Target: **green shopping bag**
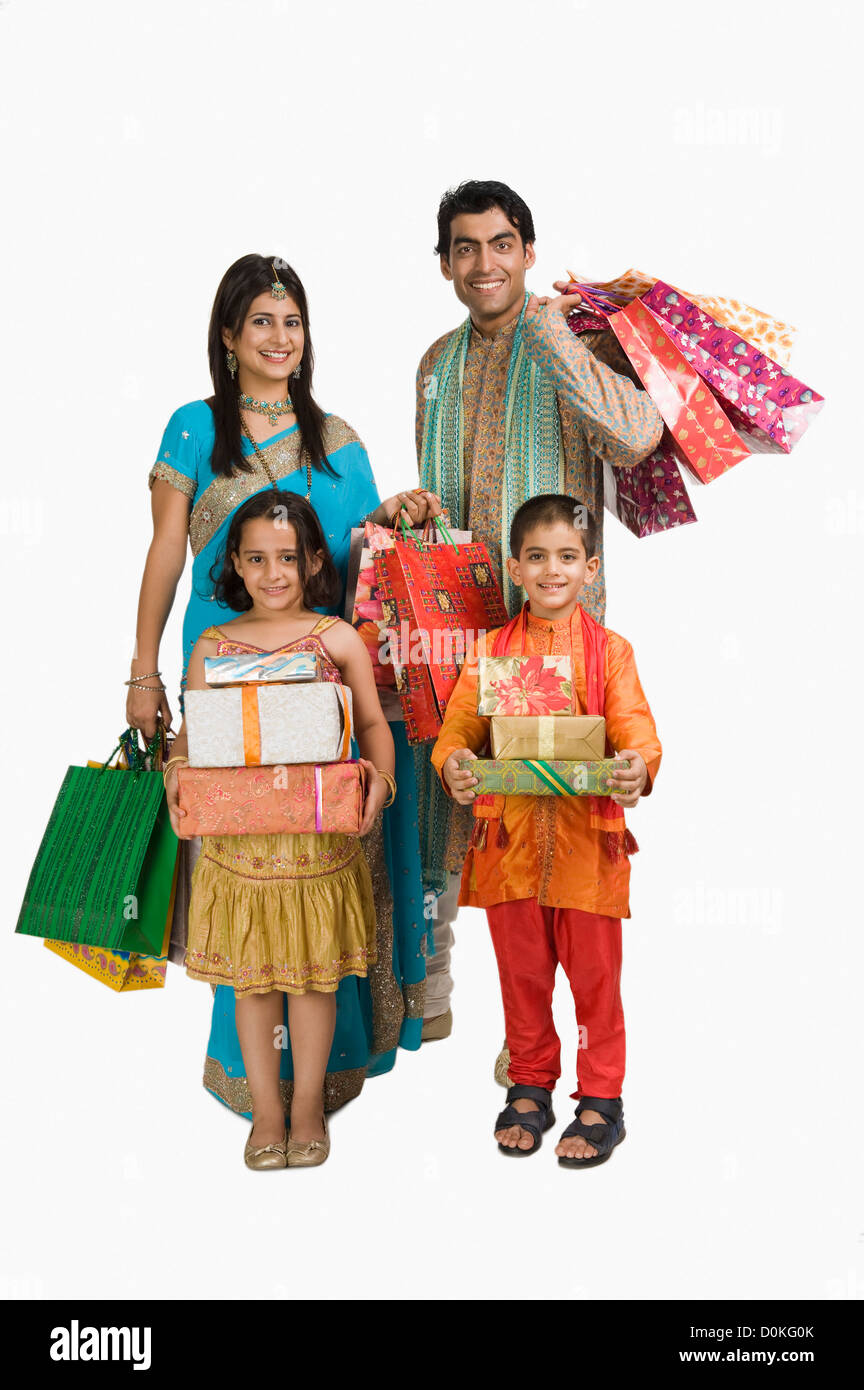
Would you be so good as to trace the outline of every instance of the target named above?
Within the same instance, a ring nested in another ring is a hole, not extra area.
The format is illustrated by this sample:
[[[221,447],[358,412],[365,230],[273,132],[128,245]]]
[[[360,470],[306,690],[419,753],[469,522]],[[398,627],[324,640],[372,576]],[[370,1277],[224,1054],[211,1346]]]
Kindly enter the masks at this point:
[[[161,772],[153,769],[165,736],[158,732],[145,753],[138,747],[137,734],[130,730],[119,741],[128,766],[109,768],[110,757],[104,765],[68,768],[31,872],[16,929],[21,934],[158,956],[161,950],[179,843],[170,824]]]

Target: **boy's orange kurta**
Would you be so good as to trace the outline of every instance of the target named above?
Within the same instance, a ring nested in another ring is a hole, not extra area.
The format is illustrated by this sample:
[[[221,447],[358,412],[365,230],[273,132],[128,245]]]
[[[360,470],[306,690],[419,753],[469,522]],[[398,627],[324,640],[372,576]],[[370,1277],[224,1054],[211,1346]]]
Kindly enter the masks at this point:
[[[629,861],[625,856],[613,864],[606,852],[603,833],[589,826],[589,797],[533,796],[502,797],[507,844],[500,849],[491,833],[484,849],[469,848],[463,871],[459,904],[484,907],[511,900],[534,898],[543,906],[573,908],[614,918],[629,917]],[[659,767],[662,750],[648,703],[641,687],[631,646],[619,635],[607,629],[605,685],[605,715],[608,740],[616,751],[631,749],[640,752],[649,770],[644,794],[649,793]],[[498,628],[482,637],[467,656],[430,759],[440,778],[447,756],[462,747],[481,755],[488,746],[490,720],[477,714],[478,656],[490,654]],[[531,654],[571,654],[574,691],[578,705],[574,713],[587,713],[586,675],[580,624],[536,618],[528,612],[525,651]],[[511,642],[510,653],[519,655],[521,638],[517,629]]]

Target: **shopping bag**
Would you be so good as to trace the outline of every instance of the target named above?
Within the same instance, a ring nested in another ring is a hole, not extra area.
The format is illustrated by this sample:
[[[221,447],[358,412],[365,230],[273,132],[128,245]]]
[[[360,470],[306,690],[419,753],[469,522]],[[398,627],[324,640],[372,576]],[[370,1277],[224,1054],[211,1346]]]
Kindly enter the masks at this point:
[[[694,367],[687,359],[663,322],[639,298],[622,308],[616,308],[606,294],[593,294],[581,283],[574,286],[582,296],[589,309],[604,315],[645,388],[660,412],[682,459],[701,482],[708,483],[748,456],[750,451],[741,441],[732,423]]]
[[[415,744],[437,736],[449,698],[457,682],[467,647],[489,628],[499,627],[508,620],[500,585],[486,548],[481,542],[457,543],[439,517],[435,519],[446,543],[429,545],[415,538],[397,540],[393,547],[374,558],[374,567],[399,678],[408,743]]]
[[[719,323],[732,329],[762,352],[784,366],[788,366],[796,330],[793,326],[778,319],[735,298],[679,291]],[[632,269],[611,280],[595,282],[568,272],[571,282],[575,285],[583,284],[589,292],[604,295],[613,303],[620,307],[648,294],[658,282],[658,278]]]
[[[660,445],[647,458],[632,466],[616,468],[604,462],[604,506],[635,535],[640,538],[694,522],[697,518],[678,467],[674,443],[668,430],[664,430]]]
[[[379,584],[375,574],[374,557],[392,549],[396,540],[396,527],[367,522],[363,528],[352,528],[349,556],[344,617],[358,632],[368,649],[377,687],[395,691],[397,683],[396,669],[388,654],[386,621],[383,613]],[[436,543],[441,538],[437,528],[428,523],[423,527],[407,532],[423,543]],[[471,532],[450,532],[457,544],[471,542]],[[403,533],[409,529],[402,518]]]
[[[159,956],[90,946],[74,942],[65,942],[46,939],[43,943],[47,949],[116,992],[133,992],[164,987],[166,979],[168,954],[178,878],[179,856],[176,861],[161,950]]]
[[[31,871],[16,929],[20,934],[155,956],[161,952],[174,878],[178,843],[170,824],[161,772],[150,766],[138,749],[136,732],[126,731],[118,745],[130,759],[129,767],[109,767],[111,757],[103,765],[68,768]],[[149,745],[154,752],[161,734]]]
[[[643,297],[643,303],[660,319],[684,356],[698,372],[733,423],[751,452],[788,453],[824,404],[823,398],[733,329],[721,323],[681,291],[660,280]]]

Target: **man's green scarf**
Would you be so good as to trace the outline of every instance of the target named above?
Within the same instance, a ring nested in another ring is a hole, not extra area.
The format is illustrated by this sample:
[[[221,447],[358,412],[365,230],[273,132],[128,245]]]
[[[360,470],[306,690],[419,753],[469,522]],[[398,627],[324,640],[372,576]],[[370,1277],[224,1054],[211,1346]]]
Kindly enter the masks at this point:
[[[526,499],[543,493],[564,493],[565,459],[555,387],[526,353],[521,336],[528,297],[527,291],[513,338],[505,396],[505,434],[500,531],[503,594],[511,617],[520,611],[523,597],[506,572],[510,527],[516,510]],[[465,514],[463,376],[471,330],[470,317],[452,335],[439,358],[427,396],[420,464],[421,486],[440,496],[456,528],[467,529],[469,517]],[[454,804],[444,791],[429,759],[429,745],[419,745],[415,751],[421,856],[425,886],[440,893],[447,884],[444,863]],[[470,806],[464,819],[466,844],[471,825]]]

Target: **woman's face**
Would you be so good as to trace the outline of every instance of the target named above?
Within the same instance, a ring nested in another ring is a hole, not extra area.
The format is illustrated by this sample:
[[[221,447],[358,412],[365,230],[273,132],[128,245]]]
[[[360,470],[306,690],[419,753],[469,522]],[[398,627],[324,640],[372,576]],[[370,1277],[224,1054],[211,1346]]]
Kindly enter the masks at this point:
[[[302,359],[305,339],[299,307],[290,295],[282,300],[275,300],[269,291],[264,291],[252,301],[239,332],[235,335],[223,328],[222,337],[227,349],[234,352],[238,361],[238,379],[242,392],[255,396],[267,391],[270,396],[275,385],[285,394],[287,381]]]

